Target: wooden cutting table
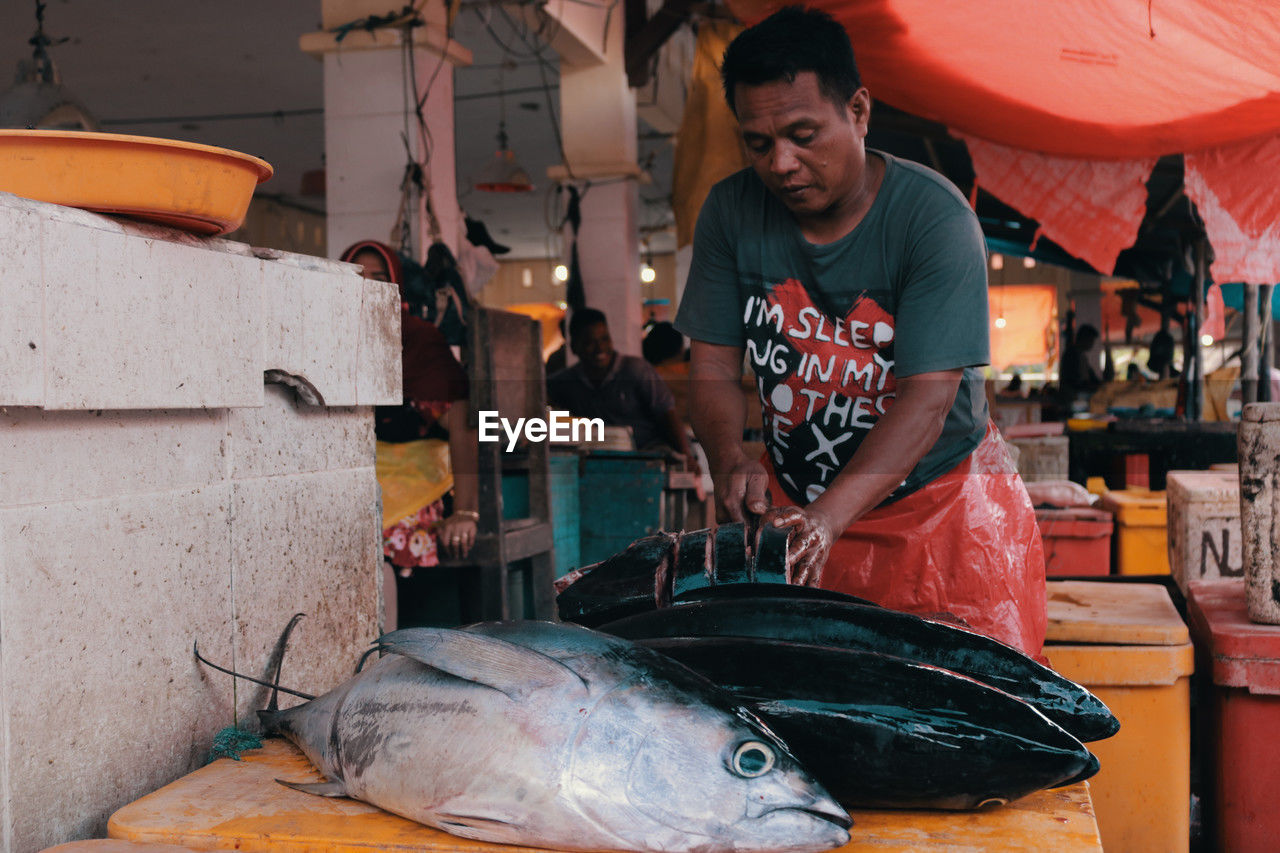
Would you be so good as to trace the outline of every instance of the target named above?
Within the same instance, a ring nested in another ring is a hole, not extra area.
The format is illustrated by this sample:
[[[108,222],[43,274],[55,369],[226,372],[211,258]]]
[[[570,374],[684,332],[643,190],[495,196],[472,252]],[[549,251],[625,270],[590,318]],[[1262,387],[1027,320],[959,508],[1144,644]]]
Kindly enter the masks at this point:
[[[320,776],[298,750],[285,741],[272,740],[261,749],[246,752],[241,761],[221,759],[115,812],[107,829],[113,839],[181,845],[199,850],[229,849],[289,853],[373,853],[378,850],[424,853],[499,853],[534,849],[466,840],[408,821],[357,801],[313,796],[283,787],[273,780],[320,781]],[[1039,792],[1007,806],[982,813],[853,810],[852,841],[840,851],[997,850],[1069,853],[1102,851],[1087,782],[1060,789]]]

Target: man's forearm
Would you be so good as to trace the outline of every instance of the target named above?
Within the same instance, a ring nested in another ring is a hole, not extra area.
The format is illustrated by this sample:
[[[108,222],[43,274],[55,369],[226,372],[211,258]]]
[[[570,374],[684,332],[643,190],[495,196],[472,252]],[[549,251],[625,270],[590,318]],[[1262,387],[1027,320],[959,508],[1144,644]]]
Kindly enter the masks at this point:
[[[740,384],[741,358],[730,367],[731,356],[717,352],[713,358],[702,360],[695,359],[690,372],[691,389],[689,411],[691,425],[698,440],[705,450],[713,474],[729,470],[742,459],[742,439],[746,421],[746,405]]]
[[[962,371],[946,371],[901,379],[894,403],[869,432],[854,455],[832,482],[831,486],[812,503],[811,507],[827,515],[836,530],[841,530],[881,503],[902,483],[939,438],[954,399]]]

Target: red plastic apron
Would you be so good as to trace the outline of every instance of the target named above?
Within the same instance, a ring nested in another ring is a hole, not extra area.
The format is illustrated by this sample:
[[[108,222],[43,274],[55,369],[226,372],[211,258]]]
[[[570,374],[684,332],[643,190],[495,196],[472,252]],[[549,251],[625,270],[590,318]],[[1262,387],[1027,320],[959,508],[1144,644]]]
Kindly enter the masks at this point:
[[[832,546],[820,586],[872,600],[885,607],[930,616],[950,613],[974,629],[1038,657],[1043,645],[1047,621],[1044,555],[1034,510],[1024,486],[993,424],[989,424],[985,437],[969,457],[946,474],[899,501],[873,510],[849,527]],[[770,465],[771,495],[789,505]]]

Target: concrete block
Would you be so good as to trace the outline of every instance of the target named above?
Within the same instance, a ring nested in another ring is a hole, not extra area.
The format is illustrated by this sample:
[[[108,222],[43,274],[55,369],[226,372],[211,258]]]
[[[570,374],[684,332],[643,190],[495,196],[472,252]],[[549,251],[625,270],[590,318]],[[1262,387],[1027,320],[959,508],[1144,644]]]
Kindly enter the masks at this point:
[[[286,686],[316,695],[329,689],[351,676],[358,659],[378,633],[380,570],[380,521],[374,468],[233,481],[233,544],[235,604],[235,658],[242,671],[260,676],[283,627],[294,613],[305,612],[285,655],[282,679]],[[264,706],[267,692],[265,688],[240,691],[236,705],[242,720]],[[299,700],[282,698],[282,705],[295,704]]]
[[[42,228],[45,285],[46,375],[45,408],[59,409],[208,408],[261,405],[262,363],[261,261],[197,247],[85,228],[49,219]]]
[[[0,511],[0,622],[5,628],[0,654],[3,675],[6,793],[11,811],[7,850],[33,851],[73,839],[102,835],[111,812],[203,764],[214,732],[232,722],[232,692],[228,677],[208,673],[191,656],[193,640],[214,660],[230,660],[232,646],[229,524],[230,485],[154,493],[109,500],[35,505]]]
[[[400,297],[396,286],[372,280],[364,280],[362,291],[357,370],[357,403],[361,405],[398,405],[402,399],[402,349]]]
[[[15,209],[29,211],[43,221],[56,221],[98,230],[104,230],[119,234],[125,233],[122,223],[128,220],[74,208],[28,199],[7,193],[0,193],[0,205]]]
[[[227,411],[227,435],[229,443],[229,473],[232,478],[238,479],[368,467],[373,464],[375,456],[373,419],[368,408],[344,408],[314,407],[299,403],[293,391],[285,386],[271,384],[266,387],[263,407],[234,409]]]
[[[259,370],[276,370],[304,379],[318,394],[322,404],[328,406],[351,406],[357,403],[356,384],[363,278],[350,274],[308,272],[285,265],[270,264],[264,269],[264,346]]]
[[[40,253],[40,223],[34,211],[0,203],[0,268],[5,271],[0,277],[0,354],[0,405],[38,405],[43,402],[44,388],[43,364],[44,352],[42,263]]]
[[[227,410],[52,412],[33,408],[10,408],[0,414],[0,507],[102,498],[217,484],[227,478]]]
[[[1167,476],[1168,528],[1168,543],[1171,574],[1185,595],[1191,581],[1242,578],[1244,572],[1240,515],[1240,497],[1238,474],[1226,471],[1170,471]]]

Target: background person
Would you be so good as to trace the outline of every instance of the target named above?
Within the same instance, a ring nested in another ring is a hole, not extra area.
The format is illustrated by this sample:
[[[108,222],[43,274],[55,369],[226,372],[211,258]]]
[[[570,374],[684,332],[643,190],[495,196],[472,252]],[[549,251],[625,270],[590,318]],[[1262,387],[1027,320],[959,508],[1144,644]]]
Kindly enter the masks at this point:
[[[415,577],[415,570],[437,566],[442,556],[464,558],[475,543],[478,517],[477,468],[477,440],[467,421],[468,384],[466,375],[439,329],[412,312],[404,296],[399,258],[389,246],[376,241],[360,241],[342,252],[341,260],[361,265],[365,277],[401,285],[402,375],[403,403],[399,406],[380,406],[375,408],[375,433],[378,440],[378,468],[385,506],[406,511],[389,520],[384,517],[383,554],[388,574],[393,574],[395,584],[388,584],[387,628],[413,623],[427,593],[423,577]],[[448,440],[447,467],[428,442]],[[445,487],[452,477],[452,495]]]
[[[550,376],[547,383],[549,404],[579,417],[602,419],[606,425],[621,425],[631,427],[637,450],[668,448],[682,454],[687,465],[696,471],[696,466],[683,425],[676,411],[672,393],[651,365],[642,358],[618,353],[613,347],[605,315],[596,309],[584,308],[573,313],[568,326],[570,348],[579,362]]]

